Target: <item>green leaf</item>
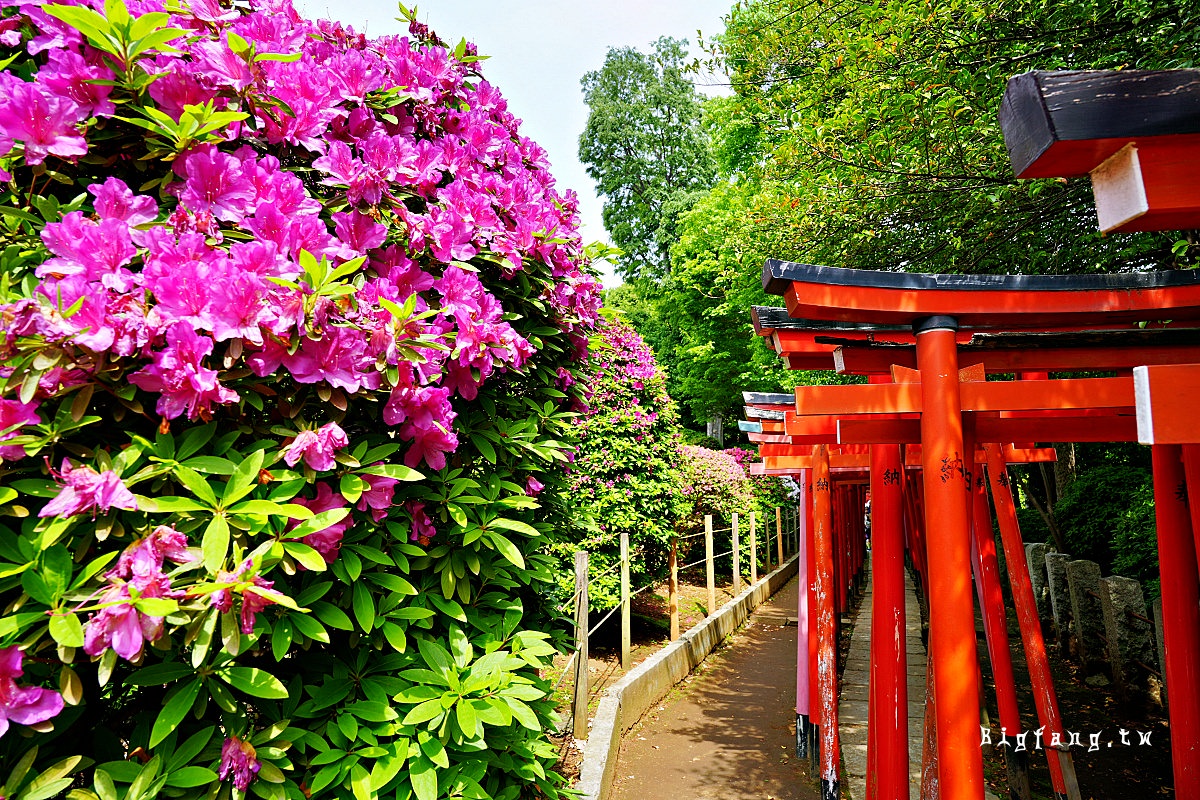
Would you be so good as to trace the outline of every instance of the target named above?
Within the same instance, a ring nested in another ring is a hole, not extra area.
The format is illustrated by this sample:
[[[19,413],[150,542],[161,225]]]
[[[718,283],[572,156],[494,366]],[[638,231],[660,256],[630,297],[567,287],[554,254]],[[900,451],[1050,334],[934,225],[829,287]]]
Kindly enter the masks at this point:
[[[385,572],[369,572],[367,578],[378,585],[390,591],[401,595],[410,596],[416,596],[418,593],[411,583],[400,576]]]
[[[474,708],[469,700],[461,697],[455,707],[456,719],[461,730],[466,738],[475,738],[477,730],[477,716]]]
[[[525,563],[519,550],[510,540],[496,533],[489,531],[487,536],[497,551],[506,559],[515,566],[524,569]]]
[[[286,553],[310,571],[323,571],[327,569],[327,565],[320,553],[310,546],[301,542],[285,541],[283,547]]]
[[[261,450],[255,450],[239,464],[231,476],[220,501],[224,507],[228,507],[249,493],[257,485],[260,473],[265,457],[265,452]]]
[[[210,574],[216,574],[224,562],[228,553],[230,540],[230,530],[228,524],[223,516],[214,516],[205,530],[202,539],[202,546],[203,564]]]
[[[322,601],[313,604],[313,614],[327,626],[346,631],[352,631],[354,626],[349,616],[340,608],[330,603]]]
[[[369,633],[373,628],[375,617],[375,607],[369,591],[363,582],[355,582],[353,589],[353,595],[352,606],[355,617],[363,631]]]
[[[217,497],[212,487],[195,471],[185,467],[180,466],[175,468],[174,473],[176,477],[191,493],[204,502],[213,507],[217,506]]]
[[[216,674],[234,687],[247,694],[264,699],[286,699],[288,695],[287,690],[283,683],[266,671],[257,668],[233,666],[218,670]]]
[[[228,459],[214,456],[196,456],[183,463],[184,466],[201,473],[221,475],[231,475],[236,469],[237,465]]]
[[[82,647],[84,643],[84,637],[82,625],[78,617],[74,614],[57,614],[50,616],[49,629],[51,635],[58,644],[64,647]]]
[[[125,679],[124,683],[137,686],[154,685],[164,685],[179,679],[195,673],[194,669],[184,664],[176,662],[166,662],[152,665],[139,670]]]
[[[321,512],[306,520],[286,534],[286,538],[297,539],[315,533],[340,522],[350,513],[350,509],[345,507],[331,509]]]
[[[212,511],[209,508],[189,498],[177,497],[159,497],[150,499],[150,505],[146,506],[139,498],[139,508],[147,512],[172,513],[206,511]]]
[[[407,725],[417,725],[434,719],[443,714],[445,710],[442,706],[440,698],[424,702],[412,709],[403,719],[402,724]]]
[[[372,701],[360,701],[347,706],[346,710],[364,721],[380,723],[398,719],[398,714],[391,706],[384,702]]]
[[[296,519],[310,519],[313,513],[303,506],[295,504],[282,504],[267,500],[252,499],[240,502],[229,508],[229,513],[242,514],[250,514],[266,516],[281,516]]]
[[[197,678],[181,686],[170,696],[156,720],[152,729],[149,742],[150,747],[155,747],[172,732],[176,730],[195,702],[201,687],[201,680]]]
[[[109,38],[113,32],[108,20],[90,8],[77,6],[47,5],[42,7],[43,11],[49,15],[64,22],[82,33],[107,52],[116,55],[109,42]]]
[[[420,757],[410,762],[409,777],[417,800],[437,800],[438,791],[437,772],[433,763],[428,758]]]
[[[361,478],[351,473],[347,473],[342,476],[339,483],[339,490],[341,494],[349,503],[353,504],[357,503],[363,492],[367,487],[366,482]]]
[[[355,800],[372,800],[372,795],[370,774],[366,770],[361,764],[355,763],[351,768],[350,774],[351,788],[352,794]]]
[[[309,616],[304,614],[294,614],[289,617],[296,631],[309,639],[326,644],[330,642],[329,634],[321,623]]]
[[[540,537],[542,534],[535,528],[524,522],[502,518],[498,518],[487,523],[489,528],[496,528],[509,530],[521,533],[531,537]]]
[[[421,480],[425,477],[421,472],[406,466],[398,464],[382,464],[372,466],[359,470],[359,474],[366,474],[387,477],[403,481],[417,481]]]
[[[149,616],[156,617],[165,617],[177,611],[179,607],[178,601],[171,598],[138,598],[134,603],[135,608],[139,611]]]
[[[178,788],[190,788],[208,785],[215,785],[218,780],[217,773],[210,769],[198,766],[189,766],[170,771],[167,776],[166,786]]]

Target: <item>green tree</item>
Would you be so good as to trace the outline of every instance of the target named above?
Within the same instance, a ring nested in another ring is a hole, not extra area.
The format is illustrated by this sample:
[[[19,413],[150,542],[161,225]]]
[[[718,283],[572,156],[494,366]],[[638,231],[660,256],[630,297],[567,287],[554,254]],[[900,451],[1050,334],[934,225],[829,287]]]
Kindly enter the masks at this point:
[[[862,4],[797,0],[750,0],[732,9],[725,33],[708,44],[715,61],[729,72],[736,92],[714,134],[714,147],[724,171],[738,179],[761,181],[761,191],[780,200],[758,206],[758,230],[769,229],[773,256],[843,267],[939,272],[1010,272],[1033,273],[1111,271],[1183,265],[1188,246],[1172,249],[1177,234],[1098,235],[1088,181],[1016,181],[1010,169],[996,115],[1008,76],[1033,69],[1165,68],[1190,66],[1194,57],[1200,11],[1166,1],[1053,3],[1043,0]]]
[[[586,74],[581,82],[590,114],[579,144],[579,156],[604,199],[603,220],[613,242],[625,252],[617,264],[617,272],[627,279],[642,276],[658,278],[668,272],[674,217],[691,203],[691,194],[709,189],[716,170],[701,122],[702,98],[683,73],[687,41],[663,37],[656,41],[649,55],[632,48],[610,48],[603,68]]]

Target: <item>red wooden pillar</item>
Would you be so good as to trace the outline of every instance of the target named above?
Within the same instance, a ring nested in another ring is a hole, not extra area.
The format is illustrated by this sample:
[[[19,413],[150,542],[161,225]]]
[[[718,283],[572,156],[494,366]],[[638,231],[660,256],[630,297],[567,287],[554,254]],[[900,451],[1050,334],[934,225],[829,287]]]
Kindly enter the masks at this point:
[[[1061,720],[1031,582],[1002,450],[999,444],[988,444],[985,448],[987,455],[987,470],[996,515],[1000,528],[1014,604],[1017,612],[1036,707],[1040,724],[1045,727],[1044,737],[1052,746],[1056,739],[1062,744],[1063,724]],[[1064,746],[1058,753],[1059,759],[1048,758],[1054,794],[1077,800],[1080,796],[1070,751]]]
[[[808,568],[809,539],[812,516],[812,501],[811,470],[802,470],[799,479],[801,494],[798,513],[798,527],[796,539],[797,555],[797,646],[796,669],[796,758],[806,758],[808,753],[808,731],[810,714],[809,635],[809,613],[808,590],[811,574]]]
[[[901,476],[903,469],[899,445],[873,445],[871,449],[870,487],[872,502],[872,595],[868,773],[868,800],[909,800],[908,755],[908,701],[902,517],[903,505]]]
[[[1172,758],[1176,797],[1191,800],[1200,796],[1200,579],[1197,572],[1197,555],[1188,508],[1187,486],[1180,445],[1152,445],[1156,520],[1160,569],[1166,680],[1169,696],[1168,708],[1171,734]]]
[[[976,467],[972,491],[973,503],[972,554],[977,593],[984,622],[985,633],[996,691],[999,720],[1003,734],[1016,734],[1022,731],[1007,628],[1006,607],[1001,586],[983,465]],[[1022,792],[1017,792],[1017,796],[1029,796],[1028,753],[1003,749],[1010,789],[1016,790],[1021,784],[1027,788]],[[1052,761],[1058,760],[1047,752],[1048,758]]]
[[[1198,557],[1198,566],[1200,566],[1200,502],[1192,503],[1190,497],[1200,498],[1200,444],[1187,444],[1182,446],[1182,452],[1187,488],[1187,494],[1193,538]]]
[[[979,690],[972,599],[969,527],[965,477],[972,454],[964,454],[956,340],[957,322],[951,317],[933,317],[915,326],[917,359],[921,377],[921,434],[925,492],[930,633],[930,651],[936,664],[935,685],[940,796],[949,800],[979,800],[984,792],[978,709]]]
[[[817,671],[821,722],[820,732],[821,738],[819,773],[823,800],[836,800],[839,795],[838,765],[840,760],[838,735],[837,680],[836,660],[837,656],[834,603],[834,533],[828,446],[818,445],[814,448],[813,461],[814,540],[816,555],[816,586],[818,645]]]

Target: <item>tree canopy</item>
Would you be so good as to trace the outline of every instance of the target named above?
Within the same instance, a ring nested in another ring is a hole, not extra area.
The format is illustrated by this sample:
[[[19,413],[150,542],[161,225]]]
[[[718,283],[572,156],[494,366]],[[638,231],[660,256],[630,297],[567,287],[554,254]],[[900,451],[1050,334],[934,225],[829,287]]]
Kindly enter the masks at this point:
[[[630,47],[609,49],[603,69],[586,73],[581,82],[590,114],[579,144],[579,156],[604,199],[603,220],[615,244],[625,252],[617,262],[617,272],[628,279],[644,276],[659,278],[668,271],[673,216],[687,205],[689,193],[708,190],[715,176],[715,166],[708,148],[708,140],[700,126],[702,98],[682,71],[687,41],[663,37],[656,41],[649,55]]]
[[[968,0],[930,4],[750,0],[731,10],[725,32],[708,43],[711,57],[729,72],[736,95],[715,115],[714,148],[724,175],[760,186],[747,213],[756,224],[745,232],[755,241],[773,241],[773,256],[843,267],[935,272],[1062,273],[1180,266],[1185,246],[1173,249],[1177,234],[1124,234],[1102,237],[1097,230],[1088,181],[1017,181],[1011,173],[996,115],[1008,77],[1033,69],[1166,68],[1191,66],[1197,41],[1196,12],[1164,1],[1111,3],[991,2]]]

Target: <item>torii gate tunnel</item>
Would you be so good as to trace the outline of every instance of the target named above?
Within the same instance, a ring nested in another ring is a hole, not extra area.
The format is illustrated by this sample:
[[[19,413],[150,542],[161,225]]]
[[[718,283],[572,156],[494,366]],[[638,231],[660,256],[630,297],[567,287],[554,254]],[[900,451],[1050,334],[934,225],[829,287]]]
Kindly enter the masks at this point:
[[[765,289],[784,298],[787,308],[753,308],[754,327],[793,368],[867,376],[867,384],[799,387],[793,395],[747,393],[744,428],[760,449],[759,473],[799,476],[807,515],[800,556],[802,581],[797,675],[797,746],[816,749],[824,798],[836,798],[840,791],[835,627],[848,583],[861,561],[863,487],[870,483],[873,588],[867,798],[909,799],[908,709],[904,619],[904,564],[906,551],[927,604],[929,624],[925,751],[921,767],[923,799],[980,800],[984,795],[973,591],[979,596],[1002,726],[1012,733],[1041,727],[1054,793],[1075,800],[1080,793],[1050,673],[1007,470],[1010,463],[1053,460],[1056,452],[1035,442],[1138,441],[1152,447],[1174,785],[1177,798],[1200,799],[1200,422],[1192,400],[1200,395],[1200,271],[1180,271],[1071,276],[931,275],[851,270],[768,260],[762,273]],[[1000,115],[1018,177],[1092,174],[1101,226],[1110,231],[1200,227],[1200,70],[1161,73],[1031,73],[1010,80]],[[1037,713],[1037,726],[1021,725],[988,500],[989,491],[1000,531]],[[1016,780],[1024,767],[1009,750],[1009,775]],[[1116,377],[1057,377],[1081,372],[1110,372]]]

